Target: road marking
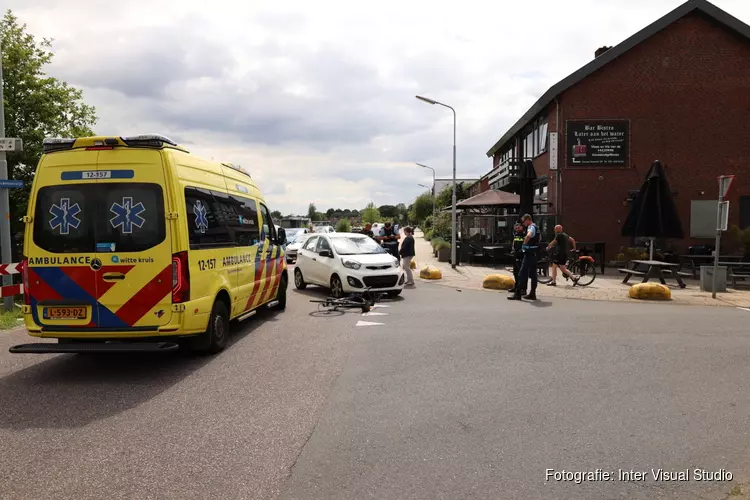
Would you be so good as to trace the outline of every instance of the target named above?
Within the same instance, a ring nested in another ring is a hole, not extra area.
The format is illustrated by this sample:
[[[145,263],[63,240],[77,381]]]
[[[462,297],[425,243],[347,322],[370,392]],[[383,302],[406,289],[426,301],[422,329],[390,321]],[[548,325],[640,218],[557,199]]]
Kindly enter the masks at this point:
[[[369,312],[367,313],[362,313],[362,316],[386,316],[390,315],[388,313],[376,312]]]
[[[740,310],[741,310],[745,311],[750,312],[750,308],[736,307]]]
[[[391,306],[387,305],[381,305],[377,304],[372,306],[373,310],[375,308],[387,308]]]
[[[355,325],[358,326],[379,326],[384,324],[382,323],[381,323],[362,321],[361,320]]]

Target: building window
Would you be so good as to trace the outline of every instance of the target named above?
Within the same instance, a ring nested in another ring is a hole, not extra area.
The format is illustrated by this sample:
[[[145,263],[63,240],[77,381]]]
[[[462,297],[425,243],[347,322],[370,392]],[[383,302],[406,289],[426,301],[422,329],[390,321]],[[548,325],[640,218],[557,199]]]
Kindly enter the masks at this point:
[[[534,157],[534,142],[533,140],[535,131],[532,128],[526,135],[524,141],[524,153],[523,155],[524,159],[530,159]]]
[[[740,229],[750,228],[750,196],[739,196],[739,211]]]

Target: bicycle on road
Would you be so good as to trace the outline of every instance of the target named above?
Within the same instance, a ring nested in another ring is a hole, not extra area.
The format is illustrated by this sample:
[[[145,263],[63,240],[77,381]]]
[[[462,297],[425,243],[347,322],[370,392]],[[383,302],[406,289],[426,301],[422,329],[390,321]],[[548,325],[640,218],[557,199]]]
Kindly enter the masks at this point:
[[[587,255],[580,255],[581,250],[572,250],[566,266],[571,275],[578,276],[578,280],[573,284],[585,287],[593,283],[596,277],[596,270],[594,258]],[[547,251],[547,257],[540,261],[538,268],[538,275],[537,279],[539,283],[546,284],[552,281],[551,271],[552,261]],[[563,275],[566,281],[570,279],[568,276]]]
[[[348,297],[341,298],[329,297],[325,299],[313,299],[309,301],[318,304],[318,311],[333,312],[342,309],[361,309],[363,313],[369,312],[374,305],[381,300],[385,294],[370,291],[370,286],[361,293],[353,294]]]

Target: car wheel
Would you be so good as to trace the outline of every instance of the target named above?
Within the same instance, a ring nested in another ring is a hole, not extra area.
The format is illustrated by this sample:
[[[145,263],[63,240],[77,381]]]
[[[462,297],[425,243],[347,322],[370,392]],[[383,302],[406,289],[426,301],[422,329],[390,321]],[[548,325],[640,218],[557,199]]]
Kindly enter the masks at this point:
[[[300,290],[304,290],[305,289],[307,285],[304,280],[302,273],[299,267],[295,267],[294,275],[295,287]]]
[[[280,310],[285,310],[287,301],[287,296],[288,278],[282,275],[276,299],[278,303],[276,307]]]
[[[193,339],[192,350],[203,353],[215,354],[224,350],[228,342],[229,334],[229,314],[226,306],[222,300],[216,300],[213,307],[206,332]]]
[[[394,298],[398,296],[402,293],[402,290],[393,290],[395,291],[391,291],[387,292],[387,295],[392,298]]]
[[[344,296],[343,285],[338,275],[334,274],[331,279],[330,285],[331,291],[331,295],[335,298],[341,298]]]

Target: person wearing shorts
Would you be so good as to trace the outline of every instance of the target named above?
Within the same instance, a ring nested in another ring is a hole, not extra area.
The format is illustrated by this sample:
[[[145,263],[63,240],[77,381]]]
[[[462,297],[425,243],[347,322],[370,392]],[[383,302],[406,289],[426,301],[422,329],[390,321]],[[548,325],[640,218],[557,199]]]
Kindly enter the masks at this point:
[[[556,286],[556,281],[558,268],[560,268],[564,276],[571,278],[575,284],[578,278],[574,277],[567,268],[567,263],[570,256],[570,249],[576,250],[576,243],[574,239],[563,232],[563,227],[557,224],[554,229],[555,237],[553,241],[547,246],[548,252],[554,248],[556,250],[551,257],[551,261],[553,265],[552,274],[552,281],[548,282],[548,286]]]

